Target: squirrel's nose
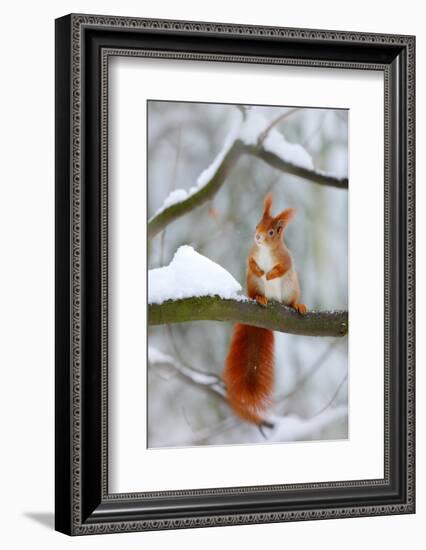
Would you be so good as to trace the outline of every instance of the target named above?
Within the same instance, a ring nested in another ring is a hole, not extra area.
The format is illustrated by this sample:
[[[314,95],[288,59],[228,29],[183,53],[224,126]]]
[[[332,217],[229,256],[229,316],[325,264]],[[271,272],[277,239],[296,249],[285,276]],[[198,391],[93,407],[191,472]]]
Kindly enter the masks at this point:
[[[260,241],[261,237],[262,236],[258,233],[256,233],[255,237],[257,241]]]

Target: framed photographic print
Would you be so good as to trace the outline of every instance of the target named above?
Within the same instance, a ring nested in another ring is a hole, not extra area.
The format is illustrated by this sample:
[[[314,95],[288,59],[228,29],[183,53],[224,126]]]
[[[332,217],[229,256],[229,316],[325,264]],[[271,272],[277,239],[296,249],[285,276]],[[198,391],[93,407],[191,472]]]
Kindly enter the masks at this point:
[[[415,509],[414,450],[414,182],[415,158],[414,37],[72,14],[56,20],[56,529],[71,535],[412,513]]]

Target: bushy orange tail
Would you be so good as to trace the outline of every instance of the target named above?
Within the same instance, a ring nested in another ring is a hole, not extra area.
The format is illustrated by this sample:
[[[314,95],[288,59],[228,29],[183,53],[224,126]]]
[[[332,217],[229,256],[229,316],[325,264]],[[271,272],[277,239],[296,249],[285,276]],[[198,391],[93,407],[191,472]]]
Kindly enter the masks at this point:
[[[225,363],[225,367],[223,375],[227,390],[227,396],[230,404],[235,413],[243,419],[256,424],[261,424],[263,420],[263,414],[271,403],[274,379],[274,335],[272,330],[241,324],[237,324],[234,328],[229,351]]]

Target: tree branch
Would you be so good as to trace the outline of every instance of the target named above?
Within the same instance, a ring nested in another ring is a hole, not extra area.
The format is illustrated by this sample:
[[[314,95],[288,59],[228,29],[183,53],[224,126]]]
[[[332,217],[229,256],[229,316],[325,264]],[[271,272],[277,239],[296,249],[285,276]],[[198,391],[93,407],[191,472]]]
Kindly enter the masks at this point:
[[[344,336],[348,331],[348,311],[320,312],[311,312],[303,317],[292,309],[273,301],[266,307],[259,306],[254,300],[222,299],[218,296],[194,297],[167,301],[160,304],[149,304],[148,309],[149,325],[155,325],[205,320],[238,322],[246,324],[297,335],[314,336]]]
[[[148,238],[152,238],[165,227],[170,223],[195,208],[202,205],[213,197],[224,183],[229,173],[236,163],[242,152],[242,145],[240,141],[235,141],[226,154],[222,162],[208,183],[200,187],[199,190],[191,195],[183,201],[174,204],[154,215],[148,222]]]
[[[225,386],[220,377],[212,373],[206,373],[175,360],[171,358],[163,363],[168,364],[173,367],[181,377],[193,385],[202,387],[209,391],[222,400],[226,400],[226,393]]]
[[[300,418],[293,415],[289,416],[274,415],[272,421],[265,421],[258,427],[264,438],[273,441],[290,441],[308,438],[312,433],[347,415],[347,407],[337,407],[327,411],[336,397],[347,377],[346,375],[344,380],[340,383],[331,400],[316,414],[307,418]],[[205,373],[188,365],[184,365],[170,356],[162,354],[158,357],[152,357],[148,350],[148,361],[153,368],[158,364],[167,364],[174,368],[180,377],[193,386],[208,392],[229,406],[223,381],[217,375],[210,373]],[[227,418],[214,429],[210,426],[203,429],[186,443],[187,445],[196,444],[203,444],[205,439],[212,437],[216,431],[226,430],[237,426],[241,421],[235,416]],[[289,440],[283,437],[289,423],[292,436]],[[176,446],[184,444],[181,440],[172,444]],[[265,435],[264,428],[274,430]]]
[[[283,172],[286,173],[297,176],[317,184],[329,186],[340,189],[348,189],[348,177],[341,178],[315,170],[311,170],[295,164],[285,161],[277,155],[261,147],[255,146],[244,145],[244,153],[252,155],[262,160],[274,168]]]
[[[340,189],[348,189],[348,178],[340,178],[315,170],[311,170],[284,160],[276,154],[265,149],[262,144],[258,145],[244,145],[240,140],[236,140],[225,155],[222,162],[210,180],[197,191],[184,200],[168,207],[152,217],[148,223],[148,237],[152,238],[171,222],[197,207],[212,199],[223,184],[231,171],[242,154],[248,154],[260,159],[281,172],[300,177],[311,182]]]
[[[204,389],[220,400],[224,402],[229,406],[229,403],[227,398],[225,385],[222,379],[215,374],[203,372],[188,365],[174,359],[173,357],[160,353],[157,357],[153,356],[151,347],[151,354],[149,347],[148,352],[148,361],[153,367],[157,364],[167,364],[173,367],[180,376],[187,382],[196,387]],[[272,428],[273,424],[265,420],[261,423],[260,427],[265,427]]]

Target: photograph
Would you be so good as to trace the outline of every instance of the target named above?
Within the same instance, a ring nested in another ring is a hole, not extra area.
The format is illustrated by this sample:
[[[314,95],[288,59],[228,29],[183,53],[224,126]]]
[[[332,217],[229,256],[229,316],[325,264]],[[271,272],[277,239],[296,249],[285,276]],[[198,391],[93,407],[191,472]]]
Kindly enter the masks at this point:
[[[274,15],[265,24],[244,22],[245,13],[229,23],[165,13],[162,17],[69,13],[55,18],[55,433],[55,530],[77,536],[138,532],[227,527],[285,523],[288,533],[325,520],[341,534],[326,539],[359,544],[359,537],[347,536],[350,520],[388,525],[385,515],[402,526],[404,515],[416,514],[415,485],[415,151],[416,27],[400,12],[394,27],[376,12],[377,32],[366,29],[364,11],[349,18],[341,11],[319,9],[311,23]],[[325,21],[335,12],[342,24]],[[30,176],[32,194],[41,191]],[[53,460],[45,462],[50,476]],[[46,140],[31,140],[34,147]]]
[[[147,447],[151,449],[181,447],[250,444],[281,444],[293,442],[346,440],[350,438],[349,393],[348,315],[349,141],[350,109],[279,105],[255,105],[147,100],[147,278],[148,282],[147,373]]]

